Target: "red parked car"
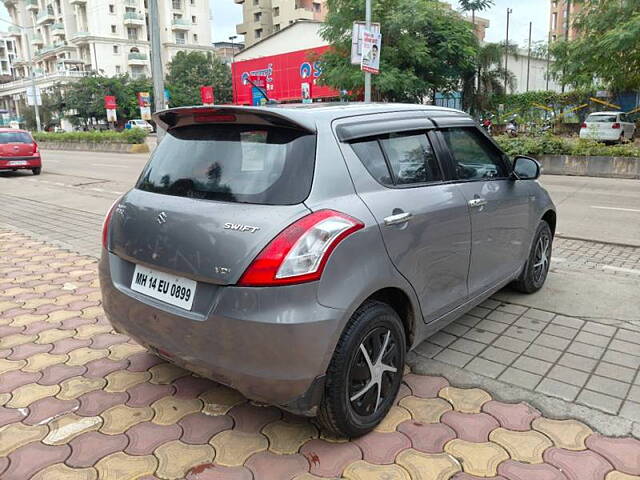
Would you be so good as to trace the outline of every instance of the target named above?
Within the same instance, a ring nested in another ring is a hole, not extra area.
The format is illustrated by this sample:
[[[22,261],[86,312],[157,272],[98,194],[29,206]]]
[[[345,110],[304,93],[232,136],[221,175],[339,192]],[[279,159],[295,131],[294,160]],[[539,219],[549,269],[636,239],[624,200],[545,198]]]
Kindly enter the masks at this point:
[[[8,128],[0,128],[0,170],[7,170],[30,169],[34,175],[40,175],[42,166],[38,145],[28,131]]]

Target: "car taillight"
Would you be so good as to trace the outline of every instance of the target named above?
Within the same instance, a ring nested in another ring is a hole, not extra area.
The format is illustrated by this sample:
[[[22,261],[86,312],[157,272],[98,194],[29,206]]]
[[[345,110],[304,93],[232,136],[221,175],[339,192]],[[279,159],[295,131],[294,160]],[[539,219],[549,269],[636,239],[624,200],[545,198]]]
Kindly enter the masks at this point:
[[[102,227],[102,244],[103,248],[108,249],[108,238],[109,228],[112,216],[115,209],[118,204],[122,198],[122,196],[115,201],[109,209],[104,219]]]
[[[587,124],[585,121],[583,124],[582,122],[581,128],[587,128]]]
[[[612,129],[619,129],[621,128],[621,124],[616,122],[612,125]]]
[[[330,255],[337,245],[348,236],[364,227],[362,222],[345,214],[331,210],[322,210],[306,216],[292,224],[275,237],[254,260],[242,276],[239,282],[240,286],[267,286],[284,285],[309,282],[320,279],[325,265]]]
[[[39,152],[39,147],[37,143],[35,142],[33,142],[33,152],[34,154]]]

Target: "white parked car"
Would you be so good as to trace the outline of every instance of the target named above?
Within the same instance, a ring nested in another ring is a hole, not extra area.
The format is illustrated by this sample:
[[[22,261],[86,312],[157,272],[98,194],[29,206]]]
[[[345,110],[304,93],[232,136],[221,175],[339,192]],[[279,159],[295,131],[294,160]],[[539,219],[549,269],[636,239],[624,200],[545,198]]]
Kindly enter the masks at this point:
[[[632,141],[635,137],[636,126],[634,122],[630,121],[627,114],[619,112],[596,112],[589,115],[581,127],[580,134],[580,138],[589,139],[606,142],[621,142]]]
[[[152,134],[154,130],[152,125],[148,122],[146,120],[140,119],[135,119],[128,121],[125,125],[125,129],[139,128],[143,129]]]

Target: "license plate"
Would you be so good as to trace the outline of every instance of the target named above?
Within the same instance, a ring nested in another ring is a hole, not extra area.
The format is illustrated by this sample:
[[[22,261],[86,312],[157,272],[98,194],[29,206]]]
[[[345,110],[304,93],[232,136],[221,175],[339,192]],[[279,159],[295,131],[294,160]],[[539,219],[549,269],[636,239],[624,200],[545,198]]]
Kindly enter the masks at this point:
[[[11,166],[23,166],[27,165],[28,162],[26,161],[10,161],[9,164]]]
[[[190,311],[192,306],[197,284],[195,281],[185,278],[160,272],[149,268],[136,265],[131,285],[131,289],[135,291],[164,302]]]

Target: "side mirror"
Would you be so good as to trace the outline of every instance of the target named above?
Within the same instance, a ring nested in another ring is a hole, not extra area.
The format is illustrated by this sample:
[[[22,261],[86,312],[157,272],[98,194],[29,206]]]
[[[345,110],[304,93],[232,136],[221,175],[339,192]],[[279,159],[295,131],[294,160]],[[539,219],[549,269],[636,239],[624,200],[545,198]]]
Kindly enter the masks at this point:
[[[541,173],[541,167],[537,160],[524,156],[517,156],[514,161],[512,174],[512,178],[516,180],[535,180],[539,178]]]

